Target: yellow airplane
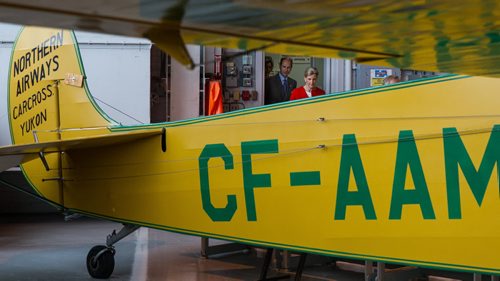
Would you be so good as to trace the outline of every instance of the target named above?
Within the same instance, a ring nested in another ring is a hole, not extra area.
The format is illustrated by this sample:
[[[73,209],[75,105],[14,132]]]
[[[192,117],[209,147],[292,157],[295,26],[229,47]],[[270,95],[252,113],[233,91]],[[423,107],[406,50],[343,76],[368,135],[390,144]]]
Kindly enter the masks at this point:
[[[325,96],[177,122],[135,126],[118,126],[99,109],[88,90],[77,44],[71,31],[61,29],[25,27],[19,35],[15,44],[9,69],[8,106],[12,145],[0,148],[0,167],[4,170],[18,164],[36,193],[62,210],[123,222],[127,225],[119,234],[111,236],[106,246],[95,246],[86,258],[89,272],[95,278],[107,278],[113,273],[114,242],[141,226],[240,242],[245,244],[327,255],[500,275],[500,201],[499,166],[500,152],[499,79],[451,74],[433,78]],[[499,36],[496,1],[470,1],[458,3],[397,2],[307,1],[122,1],[96,4],[69,1],[62,8],[54,1],[0,2],[0,16],[7,21],[149,37],[187,66],[194,65],[185,51],[184,42],[250,49],[263,49],[280,53],[343,57],[380,65],[479,75],[498,75]]]

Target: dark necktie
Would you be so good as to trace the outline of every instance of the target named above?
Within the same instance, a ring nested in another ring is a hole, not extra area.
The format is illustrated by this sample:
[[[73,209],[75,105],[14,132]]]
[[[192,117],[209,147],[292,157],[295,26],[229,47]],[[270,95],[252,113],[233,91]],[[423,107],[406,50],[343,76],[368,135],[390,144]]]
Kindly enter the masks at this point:
[[[283,89],[285,96],[285,98],[288,94],[289,89],[288,84],[287,78],[286,77],[283,81]]]

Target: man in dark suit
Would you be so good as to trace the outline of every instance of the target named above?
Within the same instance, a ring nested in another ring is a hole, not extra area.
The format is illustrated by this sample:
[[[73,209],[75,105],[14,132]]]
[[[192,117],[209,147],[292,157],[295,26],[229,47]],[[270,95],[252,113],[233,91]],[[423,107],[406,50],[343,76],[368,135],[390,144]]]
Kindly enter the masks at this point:
[[[287,57],[283,57],[280,61],[280,72],[276,75],[270,77],[265,80],[265,103],[266,105],[280,102],[289,101],[290,97],[291,91],[297,87],[297,82],[293,79],[288,76],[292,69],[293,63],[291,58]]]

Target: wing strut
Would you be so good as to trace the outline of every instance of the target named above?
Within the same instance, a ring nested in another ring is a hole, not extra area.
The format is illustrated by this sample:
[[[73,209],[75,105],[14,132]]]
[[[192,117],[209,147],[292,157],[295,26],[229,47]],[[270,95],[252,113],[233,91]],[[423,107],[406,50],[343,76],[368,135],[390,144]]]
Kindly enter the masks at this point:
[[[38,152],[39,157],[41,160],[46,170],[47,171],[51,170],[50,169],[47,161],[45,157],[45,155],[43,151],[39,151],[41,152]],[[33,131],[33,135],[34,137],[35,143],[39,143],[38,136],[36,131]]]

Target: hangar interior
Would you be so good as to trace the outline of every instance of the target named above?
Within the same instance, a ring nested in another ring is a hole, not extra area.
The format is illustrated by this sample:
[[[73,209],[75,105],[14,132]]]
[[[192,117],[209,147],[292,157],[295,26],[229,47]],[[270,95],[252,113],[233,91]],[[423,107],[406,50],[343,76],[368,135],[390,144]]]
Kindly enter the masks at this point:
[[[251,52],[189,45],[188,49],[197,66],[194,70],[188,70],[147,40],[81,32],[77,34],[87,74],[88,83],[100,106],[121,124],[152,123],[189,119],[208,115],[210,83],[216,81],[220,82],[224,113],[264,105],[265,62],[267,57],[274,61],[272,73],[279,73],[279,61],[284,54],[271,54],[260,51]],[[479,274],[426,269],[358,260],[350,260],[310,255],[304,260],[301,254],[284,251],[270,251],[222,241],[169,233],[151,229],[130,236],[118,245],[117,269],[112,280],[274,280],[278,279],[315,280],[498,280],[498,276],[483,276]],[[1,246],[0,263],[0,280],[90,280],[83,267],[85,256],[90,246],[103,240],[119,224],[87,218],[79,218],[73,214],[60,214],[51,205],[4,185],[0,185]],[[320,70],[318,86],[332,94],[379,85],[386,75],[397,75],[404,81],[437,75],[437,73],[363,65],[344,60],[308,57],[293,57],[293,72],[289,75],[302,85],[304,68],[314,66]],[[9,55],[18,26],[2,25],[0,51],[2,84],[6,83]],[[0,178],[29,192],[30,188],[19,169],[15,168],[0,174]],[[9,144],[7,119],[4,111],[1,116],[2,145]],[[6,87],[2,87],[2,99],[6,96]],[[81,260],[76,271],[71,268]],[[145,244],[149,252],[140,249]]]

